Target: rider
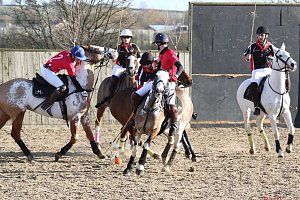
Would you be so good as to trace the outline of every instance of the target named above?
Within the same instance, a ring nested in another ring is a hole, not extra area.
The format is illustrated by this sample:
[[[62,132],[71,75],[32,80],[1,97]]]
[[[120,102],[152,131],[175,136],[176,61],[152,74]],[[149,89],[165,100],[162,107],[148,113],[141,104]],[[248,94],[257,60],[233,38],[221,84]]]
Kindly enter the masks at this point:
[[[50,109],[55,100],[62,96],[66,89],[66,85],[56,75],[60,70],[65,69],[77,90],[80,92],[85,91],[77,80],[75,74],[75,66],[80,64],[82,61],[86,60],[86,57],[83,48],[79,46],[74,46],[70,51],[66,50],[59,53],[47,61],[41,68],[40,72],[42,77],[50,84],[56,88],[49,98],[45,101],[41,107],[46,110],[49,115],[52,116]]]
[[[155,73],[156,67],[156,63],[155,63],[153,55],[149,52],[144,52],[140,61],[140,66],[138,70],[135,78],[137,83],[137,91],[134,92],[131,97],[132,101],[133,111],[135,113],[138,107],[140,99],[147,93],[151,90],[153,81],[153,77]]]
[[[177,133],[179,124],[178,117],[178,111],[177,106],[175,101],[176,99],[176,90],[175,92],[177,80],[183,71],[183,67],[178,58],[175,52],[170,48],[168,46],[169,39],[167,35],[163,33],[158,33],[155,37],[153,44],[156,44],[159,52],[158,65],[159,70],[163,70],[168,72],[169,74],[169,81],[165,91],[166,91],[167,99],[167,105],[169,110],[170,116],[170,125],[169,136],[173,136]]]
[[[120,75],[126,70],[126,60],[129,56],[135,54],[139,60],[140,56],[140,51],[139,47],[135,44],[131,42],[133,35],[130,29],[125,29],[121,31],[120,35],[121,41],[122,41],[120,45],[118,45],[117,50],[119,54],[118,58],[117,58],[115,66],[113,67],[111,79],[110,78],[109,94],[107,98],[107,101],[111,99],[116,89],[119,79]]]
[[[248,46],[244,53],[245,59],[248,63],[250,60],[250,64],[252,73],[250,88],[250,90],[252,95],[252,99],[254,104],[254,115],[260,115],[259,100],[259,95],[258,86],[262,78],[271,73],[271,60],[274,55],[273,46],[267,39],[269,35],[269,30],[267,27],[263,26],[259,26],[256,32],[257,36],[257,41]]]

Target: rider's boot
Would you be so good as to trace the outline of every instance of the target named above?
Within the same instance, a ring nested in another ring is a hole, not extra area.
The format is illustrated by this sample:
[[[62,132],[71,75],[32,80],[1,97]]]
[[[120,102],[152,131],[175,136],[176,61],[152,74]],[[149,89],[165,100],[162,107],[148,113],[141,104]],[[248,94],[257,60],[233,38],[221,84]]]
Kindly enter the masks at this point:
[[[110,79],[109,92],[107,97],[106,98],[107,100],[111,100],[114,94],[118,84],[119,78],[117,76],[113,75],[112,75]]]
[[[257,116],[260,115],[259,101],[259,97],[258,84],[254,82],[252,82],[251,85],[251,90],[252,98],[254,106],[254,110],[253,114]]]
[[[291,82],[290,82],[290,77],[289,74],[287,74],[286,79],[285,79],[285,88],[286,88],[286,90],[288,92],[290,91],[290,88],[291,88]],[[288,73],[288,72],[287,72]]]
[[[141,99],[141,96],[135,92],[133,92],[131,96],[132,104],[133,113],[135,114],[138,108],[140,99]]]
[[[55,90],[53,92],[45,101],[41,107],[43,109],[51,116],[53,116],[51,112],[51,109],[50,109],[55,101],[60,97],[61,97],[66,90],[66,86],[64,85],[63,85],[59,87]]]

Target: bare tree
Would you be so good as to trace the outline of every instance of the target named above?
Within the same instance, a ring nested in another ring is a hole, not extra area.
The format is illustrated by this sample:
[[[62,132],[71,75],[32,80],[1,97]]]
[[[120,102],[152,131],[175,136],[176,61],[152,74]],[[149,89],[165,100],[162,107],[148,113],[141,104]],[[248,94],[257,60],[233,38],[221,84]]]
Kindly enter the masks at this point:
[[[170,39],[172,45],[174,46],[175,50],[178,50],[178,47],[181,41],[182,36],[184,31],[182,26],[185,22],[185,15],[183,15],[181,19],[175,18],[171,15],[170,16],[168,11],[165,19],[165,23],[166,25],[170,25],[172,26],[171,30],[167,30],[167,34],[169,35],[169,39]],[[186,41],[188,40],[183,40]]]
[[[14,19],[16,25],[13,30],[8,30],[5,39],[10,42],[12,47],[20,44],[20,39],[22,39],[23,47],[25,44],[27,48],[41,48],[54,49],[70,47],[73,43],[88,44],[94,44],[106,46],[110,46],[115,44],[118,37],[120,20],[122,15],[122,23],[128,27],[135,23],[130,16],[130,13],[126,11],[131,3],[123,0],[72,0],[68,1],[62,0],[53,0],[49,2],[32,0],[26,0],[25,4],[20,3],[19,5],[11,7],[5,14],[8,15]]]

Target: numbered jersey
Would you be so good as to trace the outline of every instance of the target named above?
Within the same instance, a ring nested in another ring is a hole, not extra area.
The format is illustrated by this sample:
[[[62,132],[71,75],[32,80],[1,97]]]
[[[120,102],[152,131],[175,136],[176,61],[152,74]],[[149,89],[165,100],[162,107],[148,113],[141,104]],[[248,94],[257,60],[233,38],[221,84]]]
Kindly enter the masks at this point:
[[[52,71],[56,73],[63,69],[65,69],[67,72],[69,76],[75,76],[75,66],[71,58],[70,51],[66,50],[66,51],[61,52],[56,55],[46,62],[48,63],[44,64]]]

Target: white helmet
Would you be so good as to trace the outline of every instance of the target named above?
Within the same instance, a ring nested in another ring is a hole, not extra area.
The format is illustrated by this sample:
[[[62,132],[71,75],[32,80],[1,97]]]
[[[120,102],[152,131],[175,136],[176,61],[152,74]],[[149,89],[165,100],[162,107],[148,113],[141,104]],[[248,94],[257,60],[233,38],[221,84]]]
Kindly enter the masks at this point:
[[[132,30],[126,29],[122,30],[122,32],[120,33],[120,37],[127,36],[133,37],[133,35],[131,31]]]

